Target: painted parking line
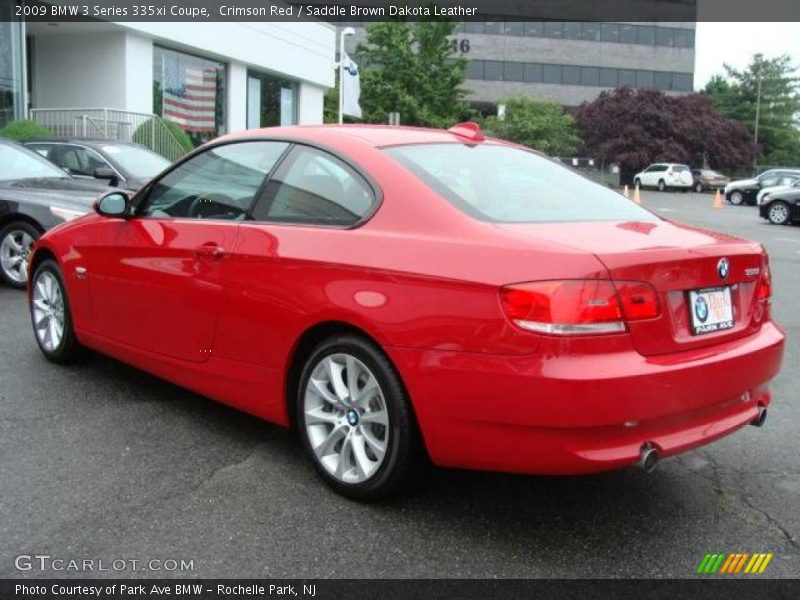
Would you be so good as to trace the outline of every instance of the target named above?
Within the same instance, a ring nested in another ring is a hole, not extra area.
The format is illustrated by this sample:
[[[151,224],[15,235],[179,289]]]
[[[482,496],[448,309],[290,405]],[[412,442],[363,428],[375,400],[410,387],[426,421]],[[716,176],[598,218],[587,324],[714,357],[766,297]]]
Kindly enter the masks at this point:
[[[780,241],[792,243],[796,243],[800,244],[800,239],[790,238],[781,237],[777,237],[773,239],[776,241]]]

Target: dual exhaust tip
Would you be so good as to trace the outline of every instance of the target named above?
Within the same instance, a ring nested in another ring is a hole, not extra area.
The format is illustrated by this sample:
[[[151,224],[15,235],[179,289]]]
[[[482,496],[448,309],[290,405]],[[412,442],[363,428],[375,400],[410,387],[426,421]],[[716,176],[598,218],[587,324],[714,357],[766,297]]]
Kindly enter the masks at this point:
[[[647,442],[641,446],[639,458],[635,466],[647,473],[652,473],[660,462],[660,455],[656,447],[651,442]],[[761,427],[765,424],[767,416],[767,410],[765,406],[757,406],[757,414],[750,424],[757,427]]]

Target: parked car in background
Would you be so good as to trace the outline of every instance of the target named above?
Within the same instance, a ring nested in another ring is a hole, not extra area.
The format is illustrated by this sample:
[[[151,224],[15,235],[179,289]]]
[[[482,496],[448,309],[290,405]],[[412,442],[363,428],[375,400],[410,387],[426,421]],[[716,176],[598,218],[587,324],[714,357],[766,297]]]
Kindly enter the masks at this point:
[[[771,398],[768,384],[780,368],[785,336],[770,318],[771,284],[767,255],[762,244],[670,222],[538,153],[485,136],[469,122],[445,131],[404,127],[356,126],[294,127],[251,130],[216,139],[171,167],[134,196],[112,190],[97,202],[94,213],[49,232],[36,243],[28,296],[33,336],[48,361],[70,362],[87,346],[260,417],[295,429],[311,463],[324,481],[344,495],[363,500],[386,496],[419,479],[419,469],[429,460],[440,466],[546,474],[579,474],[633,466],[652,471],[660,459],[715,441],[747,424],[763,425]]]
[[[693,169],[692,173],[694,185],[694,190],[699,193],[711,190],[721,190],[731,181],[730,178],[716,171],[709,169]]]
[[[759,204],[759,213],[761,217],[768,220],[774,224],[782,225],[800,222],[800,179],[794,185],[777,188],[772,188],[765,193],[761,198]]]
[[[757,193],[756,200],[756,205],[760,205],[764,203],[765,200],[768,196],[777,192],[788,190],[795,186],[800,185],[800,175],[796,178],[786,177],[782,178],[782,184],[776,186],[763,188]]]
[[[744,204],[756,205],[758,192],[766,188],[789,185],[793,184],[796,180],[800,179],[800,170],[784,169],[772,169],[764,172],[756,177],[733,181],[726,185],[724,191],[725,197],[728,202],[737,206]]]
[[[79,180],[72,177],[36,153],[14,142],[0,139],[0,281],[13,287],[24,288],[26,284],[28,263],[32,244],[45,231],[59,224],[89,212],[96,195],[109,190],[106,184],[95,180]]]
[[[692,174],[688,166],[683,164],[669,163],[658,163],[651,165],[644,170],[634,176],[634,185],[641,187],[654,187],[661,191],[665,191],[668,189],[681,189],[686,190],[692,188],[694,184]]]
[[[105,140],[88,140],[74,139],[42,140],[38,139],[22,142],[29,148],[35,151],[61,168],[74,177],[106,180],[109,186],[136,191],[151,179],[170,165],[170,161],[145,147],[138,144]]]

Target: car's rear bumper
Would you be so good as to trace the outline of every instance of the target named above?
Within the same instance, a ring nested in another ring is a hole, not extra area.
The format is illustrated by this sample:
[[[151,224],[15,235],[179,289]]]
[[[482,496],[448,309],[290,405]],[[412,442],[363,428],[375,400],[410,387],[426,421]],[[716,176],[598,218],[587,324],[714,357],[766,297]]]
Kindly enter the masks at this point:
[[[753,421],[759,408],[771,403],[767,383],[777,374],[782,359],[784,335],[773,323],[767,323],[757,334],[708,349],[648,358],[633,350],[595,355],[508,356],[398,348],[388,349],[409,389],[432,462],[442,466],[543,474],[577,474],[631,466],[638,460],[643,443],[652,443],[664,457],[711,442]]]

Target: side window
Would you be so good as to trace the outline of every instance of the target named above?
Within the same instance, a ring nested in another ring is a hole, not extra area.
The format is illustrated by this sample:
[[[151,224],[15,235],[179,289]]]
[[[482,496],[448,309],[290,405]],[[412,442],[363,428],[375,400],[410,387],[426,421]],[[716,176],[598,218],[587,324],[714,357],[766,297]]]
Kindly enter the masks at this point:
[[[152,185],[139,214],[146,217],[165,218],[207,218],[232,220],[243,219],[265,178],[288,147],[288,143],[252,141],[228,144],[212,148],[190,159],[168,173]]]
[[[34,151],[38,154],[47,159],[52,161],[55,157],[51,155],[52,145],[46,144],[27,144],[26,146],[30,149]]]
[[[106,162],[89,150],[85,148],[77,146],[65,146],[60,147],[58,164],[64,168],[68,169],[70,173],[74,175],[93,176],[95,169],[108,166]]]
[[[777,185],[779,181],[778,177],[772,176],[767,178],[766,178],[761,181],[761,186],[764,187],[772,187]]]
[[[365,180],[348,165],[326,152],[303,146],[297,146],[271,179],[263,195],[256,204],[253,213],[254,220],[265,221],[344,226],[354,225],[370,213],[375,201],[374,194]]]

